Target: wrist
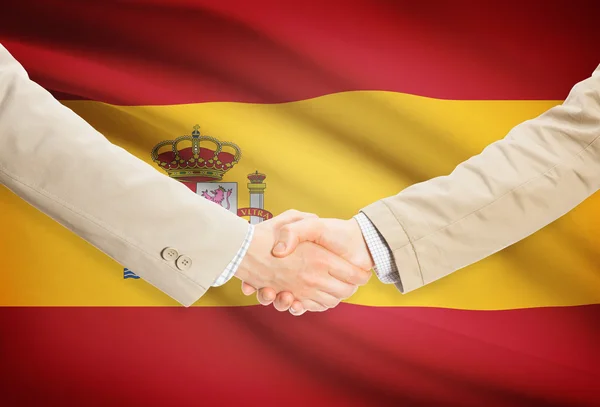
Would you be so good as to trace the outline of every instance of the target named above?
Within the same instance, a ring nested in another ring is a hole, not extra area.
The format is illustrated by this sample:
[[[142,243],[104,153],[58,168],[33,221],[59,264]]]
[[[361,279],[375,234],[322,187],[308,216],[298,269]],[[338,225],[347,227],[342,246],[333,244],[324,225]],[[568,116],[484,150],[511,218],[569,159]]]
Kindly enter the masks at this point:
[[[261,257],[262,252],[265,252],[264,248],[266,247],[270,248],[273,244],[273,242],[269,242],[269,237],[261,227],[255,227],[253,239],[246,253],[234,275],[237,278],[257,288],[263,287],[265,268],[264,264],[265,258],[264,253]]]
[[[247,282],[249,275],[248,271],[245,265],[247,261],[246,259],[250,256],[248,252],[240,264],[238,268],[234,274],[234,278],[235,277],[244,282]]]

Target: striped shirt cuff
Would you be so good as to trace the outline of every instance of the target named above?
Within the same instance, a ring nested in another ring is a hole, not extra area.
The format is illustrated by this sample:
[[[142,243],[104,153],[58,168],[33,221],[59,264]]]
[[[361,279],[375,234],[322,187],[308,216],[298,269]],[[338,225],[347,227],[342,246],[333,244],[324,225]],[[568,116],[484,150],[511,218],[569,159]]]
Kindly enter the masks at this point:
[[[217,287],[222,285],[229,281],[235,274],[245,255],[251,243],[254,232],[254,226],[250,223],[248,231],[244,240],[242,246],[234,258],[227,266],[223,273],[216,279],[212,285],[212,287]]]
[[[353,217],[358,223],[367,244],[375,265],[374,270],[380,281],[387,284],[396,284],[401,282],[398,269],[390,249],[384,238],[367,216],[361,212]]]

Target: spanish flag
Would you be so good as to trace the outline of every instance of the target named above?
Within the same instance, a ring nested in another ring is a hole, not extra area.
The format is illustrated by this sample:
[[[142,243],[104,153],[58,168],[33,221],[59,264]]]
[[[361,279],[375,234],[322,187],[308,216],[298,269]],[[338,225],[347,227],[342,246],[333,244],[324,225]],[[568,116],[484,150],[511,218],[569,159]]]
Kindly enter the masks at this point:
[[[411,184],[450,173],[455,166],[506,134],[514,126],[562,102],[575,83],[589,76],[600,61],[600,4],[596,0],[479,2],[352,0],[341,1],[145,0],[18,0],[0,10],[0,42],[24,65],[31,77],[113,142],[199,193],[256,224],[291,207],[326,217],[349,218],[369,203],[394,194]],[[261,306],[241,293],[238,281],[210,290],[194,307],[186,309],[136,276],[136,270],[115,262],[2,187],[0,191],[1,268],[0,279],[0,399],[3,406],[489,406],[600,406],[600,197],[594,196],[568,215],[514,246],[405,296],[374,278],[337,309],[296,318]],[[190,177],[162,158],[189,150],[195,135],[203,152],[226,151],[233,165],[222,164],[223,173]]]

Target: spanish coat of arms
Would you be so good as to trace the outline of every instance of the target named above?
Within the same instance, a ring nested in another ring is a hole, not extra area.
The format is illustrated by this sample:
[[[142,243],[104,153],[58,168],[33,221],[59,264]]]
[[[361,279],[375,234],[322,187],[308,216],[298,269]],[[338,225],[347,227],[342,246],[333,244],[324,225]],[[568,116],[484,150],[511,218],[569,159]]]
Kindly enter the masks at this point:
[[[166,140],[159,143],[152,149],[151,156],[153,161],[171,177],[181,182],[194,192],[232,212],[241,217],[248,217],[251,224],[257,224],[265,220],[272,218],[272,214],[264,208],[264,196],[266,175],[257,171],[248,175],[249,206],[244,208],[238,208],[238,184],[234,182],[223,182],[223,176],[239,162],[242,155],[241,150],[236,144],[229,142],[223,142],[213,137],[200,134],[199,125],[194,125],[191,136],[182,136],[172,140]],[[125,267],[124,272],[124,278],[140,278],[132,271]],[[180,148],[180,143],[185,141],[188,146]]]

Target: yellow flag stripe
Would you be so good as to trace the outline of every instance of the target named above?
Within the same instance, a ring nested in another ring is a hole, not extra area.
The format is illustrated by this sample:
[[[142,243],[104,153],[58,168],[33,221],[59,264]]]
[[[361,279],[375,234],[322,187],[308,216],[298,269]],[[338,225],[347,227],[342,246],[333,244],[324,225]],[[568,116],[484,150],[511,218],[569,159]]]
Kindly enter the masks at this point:
[[[505,135],[513,126],[541,113],[560,101],[457,101],[439,100],[391,92],[365,91],[340,93],[303,101],[281,104],[212,103],[166,106],[143,106],[125,107],[87,101],[64,102],[111,140],[147,162],[151,162],[150,151],[158,142],[190,133],[194,124],[199,123],[201,133],[238,144],[243,152],[241,162],[225,175],[224,181],[238,183],[238,207],[247,207],[249,203],[246,175],[257,170],[266,174],[265,209],[275,214],[293,208],[316,213],[324,217],[348,218],[370,202],[396,193],[410,184],[448,173],[459,163]],[[350,299],[351,303],[376,306],[427,306],[485,310],[600,303],[600,275],[596,271],[600,217],[597,213],[598,197],[593,197],[568,215],[531,237],[493,256],[410,294],[402,295],[392,286],[383,285],[375,278]],[[176,305],[174,301],[141,280],[123,279],[123,268],[71,233],[23,202],[5,189],[0,189],[0,219],[4,265],[0,278],[0,305],[81,306],[133,306]],[[255,300],[241,295],[237,279],[223,287],[210,290],[196,305],[215,306],[256,304]]]

